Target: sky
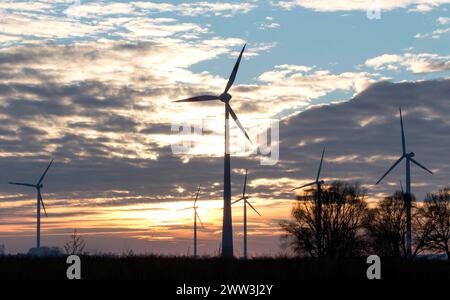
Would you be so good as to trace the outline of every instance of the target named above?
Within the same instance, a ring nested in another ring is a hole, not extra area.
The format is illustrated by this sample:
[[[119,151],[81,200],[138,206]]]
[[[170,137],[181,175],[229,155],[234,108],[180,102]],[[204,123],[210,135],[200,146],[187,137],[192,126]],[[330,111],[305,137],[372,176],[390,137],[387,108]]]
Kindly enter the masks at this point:
[[[206,228],[199,230],[199,254],[216,255],[220,248],[222,214],[223,138],[223,106],[214,102],[196,104],[172,103],[178,99],[205,93],[220,94],[223,90],[242,45],[247,45],[235,84],[231,90],[231,105],[257,144],[253,148],[231,121],[232,175],[233,200],[241,193],[244,170],[249,169],[248,193],[262,217],[249,213],[249,250],[252,255],[277,255],[289,251],[282,247],[279,221],[289,219],[295,196],[290,190],[314,178],[322,149],[326,147],[323,175],[327,182],[338,180],[358,181],[367,191],[367,200],[373,203],[399,188],[404,166],[394,171],[379,186],[373,184],[401,154],[398,106],[403,108],[408,150],[416,152],[416,159],[436,173],[432,176],[413,167],[413,191],[420,201],[427,194],[449,185],[450,159],[445,155],[449,148],[450,78],[450,0],[344,1],[293,0],[279,1],[91,1],[84,0],[10,1],[0,0],[0,241],[8,253],[26,252],[35,242],[35,195],[33,190],[6,184],[10,181],[36,182],[52,157],[55,161],[44,182],[43,194],[49,217],[42,219],[42,245],[61,247],[75,227],[84,238],[91,253],[120,253],[132,250],[136,253],[181,254],[192,253],[193,211],[178,211],[191,205],[197,186],[201,185],[198,211]],[[273,141],[280,156],[272,164],[263,163],[268,156],[262,152],[262,141],[258,136],[268,125],[279,130],[279,139]],[[233,208],[235,255],[242,255],[242,204]],[[180,124],[202,125],[203,134],[194,131],[183,135],[172,130]],[[190,146],[184,153],[177,153],[172,146],[181,144]]]

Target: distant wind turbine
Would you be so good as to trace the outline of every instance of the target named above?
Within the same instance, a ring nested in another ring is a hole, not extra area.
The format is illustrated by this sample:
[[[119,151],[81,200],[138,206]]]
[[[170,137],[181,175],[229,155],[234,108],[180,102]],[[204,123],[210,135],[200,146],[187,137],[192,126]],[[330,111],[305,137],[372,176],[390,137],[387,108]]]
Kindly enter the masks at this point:
[[[47,218],[47,215],[45,207],[41,193],[41,189],[43,188],[43,184],[42,183],[49,169],[53,162],[53,160],[51,160],[51,161],[42,175],[36,184],[21,183],[15,182],[9,182],[9,184],[16,185],[31,187],[35,188],[37,193],[37,224],[36,243],[36,247],[39,251],[40,247],[40,211],[41,203],[44,210],[45,215]]]
[[[199,186],[195,197],[194,204],[192,207],[185,208],[180,210],[180,211],[193,209],[194,211],[194,257],[197,257],[197,220],[199,221],[202,227],[203,228],[204,228],[203,224],[197,212],[197,210],[198,206],[196,205],[199,195],[200,190],[200,186]]]
[[[316,235],[318,251],[319,257],[322,253],[322,232],[321,234],[322,228],[322,195],[321,197],[322,191],[322,186],[325,182],[322,180],[320,178],[325,150],[325,147],[323,150],[318,170],[316,178],[314,182],[311,182],[301,186],[293,189],[293,191],[299,189],[314,185],[317,187],[316,200],[317,207],[316,210]]]
[[[247,168],[246,170],[242,196],[241,198],[233,202],[232,204],[234,204],[243,200],[244,202],[244,217],[243,215],[244,221],[244,259],[247,259],[248,255],[247,254],[247,205],[249,205],[260,217],[261,215],[252,205],[248,200],[249,198],[246,194],[247,174]]]
[[[414,152],[406,153],[406,144],[404,130],[402,114],[401,108],[399,108],[400,114],[401,133],[402,145],[402,155],[392,166],[376,183],[377,184],[381,182],[387,174],[388,174],[404,159],[406,159],[406,193],[403,195],[406,203],[407,230],[406,235],[407,233],[407,257],[410,258],[412,257],[412,237],[411,214],[411,177],[410,166],[411,162],[418,166],[432,175],[434,173],[428,169],[414,159],[415,154]]]
[[[235,122],[244,134],[247,139],[252,143],[251,140],[229,103],[232,97],[228,92],[234,83],[246,45],[244,45],[236,62],[223,93],[218,96],[214,95],[203,95],[175,101],[176,102],[202,102],[206,101],[219,100],[223,102],[225,107],[225,140],[224,163],[224,191],[223,195],[224,201],[223,218],[222,241],[222,256],[227,257],[233,257],[233,241],[232,224],[231,201],[231,171],[230,162],[229,139],[229,115],[231,115]]]

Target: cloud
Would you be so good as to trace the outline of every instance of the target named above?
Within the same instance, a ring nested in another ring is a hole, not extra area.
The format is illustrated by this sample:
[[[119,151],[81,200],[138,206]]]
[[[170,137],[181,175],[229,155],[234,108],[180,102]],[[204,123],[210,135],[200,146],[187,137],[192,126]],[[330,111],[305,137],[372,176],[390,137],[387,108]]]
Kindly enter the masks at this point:
[[[406,53],[401,55],[391,54],[385,54],[366,60],[365,65],[376,70],[398,70],[403,68],[415,74],[432,73],[450,71],[450,56],[441,56],[436,54],[424,53],[415,54],[411,53]]]
[[[230,64],[234,63],[236,52],[244,42],[239,39],[222,39],[217,43],[215,38],[190,45],[177,39],[133,44],[107,41],[69,45],[22,46],[3,49],[0,53],[0,63],[5,76],[0,76],[0,98],[4,115],[3,128],[4,137],[11,140],[5,143],[0,155],[6,158],[17,156],[33,160],[33,153],[37,153],[40,161],[43,157],[55,156],[68,163],[86,161],[95,158],[97,162],[105,162],[111,159],[123,159],[134,165],[146,165],[145,160],[158,161],[170,153],[170,144],[182,137],[171,135],[171,122],[191,120],[193,115],[205,120],[212,116],[208,129],[213,133],[208,137],[210,147],[200,145],[192,151],[200,158],[210,156],[221,157],[223,149],[219,146],[222,139],[222,126],[217,126],[220,119],[216,117],[222,114],[222,108],[215,103],[207,103],[201,106],[174,104],[171,100],[202,93],[221,91],[226,83],[227,78],[212,75],[206,72],[195,73],[189,70],[191,65],[225,56],[230,56]],[[377,78],[365,72],[347,72],[336,74],[313,67],[298,65],[278,65],[271,71],[263,72],[255,84],[236,84],[233,88],[233,106],[239,113],[240,118],[249,126],[259,119],[269,118],[299,109],[304,109],[319,98],[337,91],[355,94],[367,86]],[[26,137],[10,137],[21,126],[45,129],[37,135],[39,142],[28,146]],[[253,55],[270,48],[265,45],[249,45],[249,53]],[[174,160],[187,160],[175,156]],[[239,144],[236,140],[233,145]]]
[[[118,15],[132,15],[136,16],[151,13],[171,13],[183,16],[214,16],[231,17],[237,14],[246,14],[256,8],[256,4],[252,2],[231,3],[227,2],[209,2],[205,1],[175,4],[163,2],[150,2],[138,1],[126,3],[118,2],[107,3],[103,2],[97,3],[81,3],[81,5],[73,5],[69,7],[64,11],[68,16],[77,17],[92,17]]]
[[[437,20],[438,23],[442,25],[450,24],[450,18],[448,17],[439,17]]]
[[[446,27],[448,28],[439,28],[434,30],[430,33],[417,33],[414,37],[418,39],[424,39],[428,38],[435,39],[440,39],[442,35],[449,33],[450,33],[450,27]],[[450,18],[446,17],[440,17],[435,21],[440,25],[445,25],[450,24]]]
[[[408,9],[407,13],[408,12],[417,13],[427,13],[433,10],[436,5],[437,4],[432,3],[430,4],[418,4],[413,8]]]
[[[383,0],[372,1],[362,0],[336,1],[327,0],[286,0],[282,1],[272,1],[273,5],[289,10],[295,7],[300,7],[316,11],[323,12],[350,11],[367,11],[368,9],[379,8],[383,11],[390,11],[396,9],[404,9],[413,6],[415,6],[408,11],[413,12],[427,12],[438,6],[450,3],[450,0],[397,0],[399,1]]]
[[[273,17],[266,17],[265,20],[265,22],[260,24],[259,27],[259,29],[263,30],[279,28],[280,26],[280,24],[276,22],[275,22]]]
[[[401,153],[401,147],[398,111],[399,106],[403,108],[408,151],[414,151],[418,160],[435,172],[433,176],[413,167],[413,190],[421,200],[427,192],[434,191],[448,184],[447,176],[450,171],[450,160],[442,156],[450,146],[450,141],[443,138],[450,129],[450,124],[447,120],[450,85],[450,80],[434,81],[395,83],[384,82],[376,83],[349,101],[336,104],[318,106],[285,120],[280,127],[281,146],[280,151],[285,162],[284,169],[295,170],[288,173],[280,170],[279,178],[298,178],[300,184],[305,178],[305,173],[313,176],[320,158],[321,148],[326,147],[326,151],[323,175],[327,180],[345,179],[358,180],[367,188],[372,198],[380,194],[388,194],[398,188],[398,181],[405,178],[403,165],[385,179],[383,184],[376,186],[374,184]]]
[[[231,3],[223,2],[218,3],[202,2],[182,3],[178,4],[145,2],[125,2],[117,1],[101,2],[95,1],[86,3],[82,0],[81,5],[72,5],[73,3],[65,1],[38,1],[34,2],[12,2],[0,3],[0,18],[2,18],[0,40],[1,45],[6,47],[20,45],[44,44],[49,42],[68,43],[112,40],[147,41],[171,37],[187,41],[198,40],[200,36],[209,33],[209,25],[204,22],[200,25],[190,22],[181,22],[175,18],[181,16],[190,16],[194,17],[206,16],[231,17],[237,14],[245,14],[256,8],[256,4],[252,2]]]
[[[258,27],[263,30],[269,29],[273,29],[281,27],[280,26],[280,24],[275,22],[271,22],[273,23],[262,24]]]
[[[29,2],[23,1],[2,1],[0,4],[0,10],[14,11],[23,11],[27,12],[31,11],[36,12],[44,12],[52,7],[51,3],[47,3],[50,1],[27,1]]]
[[[173,12],[185,16],[202,16],[213,15],[218,16],[231,17],[239,13],[241,14],[245,14],[256,8],[258,6],[253,2],[244,1],[240,3],[214,2],[201,1],[203,2],[198,2],[175,4],[166,3],[144,2],[132,2],[133,5],[139,8],[152,11],[165,12]]]
[[[265,98],[270,98],[272,110],[276,109],[278,102],[286,104],[290,103],[292,108],[308,105],[312,99],[316,99],[324,96],[332,92],[341,91],[357,93],[363,90],[377,77],[365,72],[346,72],[334,74],[327,70],[323,70],[313,67],[298,65],[285,65],[276,65],[274,70],[262,73],[258,78],[262,83],[268,86],[260,88],[265,92]]]
[[[25,178],[40,169],[40,165],[54,156],[69,177],[54,178],[57,184],[54,197],[66,197],[60,192],[69,193],[74,199],[96,197],[98,190],[119,189],[140,191],[135,195],[148,196],[151,202],[153,195],[163,195],[171,184],[146,185],[142,182],[164,176],[182,183],[200,170],[220,165],[222,133],[221,119],[222,107],[214,103],[199,106],[173,104],[171,100],[194,94],[222,90],[228,79],[204,72],[196,73],[188,70],[193,64],[227,56],[232,64],[243,41],[239,39],[220,39],[218,44],[214,37],[191,45],[177,39],[137,43],[104,41],[66,45],[42,45],[10,47],[0,50],[0,101],[1,105],[0,146],[0,164],[7,169],[14,169],[16,173],[8,176]],[[351,72],[336,74],[313,67],[298,65],[277,65],[272,71],[262,72],[256,84],[237,84],[233,88],[233,106],[247,126],[252,126],[247,120],[262,118],[271,118],[286,110],[304,109],[318,98],[336,91],[357,93],[374,80],[370,74],[361,72]],[[187,163],[183,157],[173,156],[170,145],[178,137],[171,134],[171,123],[176,120],[192,120],[192,115],[205,119],[212,115],[210,143],[212,151],[188,158],[191,163],[198,163],[198,168],[193,168],[190,175],[171,174],[171,170],[178,169]],[[134,174],[128,178],[135,183],[122,182],[121,176],[127,167]],[[260,53],[266,45],[249,46],[249,53]],[[221,177],[218,172],[216,177],[204,177],[219,183]],[[147,168],[159,170],[159,175],[147,173]],[[72,176],[79,179],[74,183]],[[239,144],[237,139],[232,144]]]

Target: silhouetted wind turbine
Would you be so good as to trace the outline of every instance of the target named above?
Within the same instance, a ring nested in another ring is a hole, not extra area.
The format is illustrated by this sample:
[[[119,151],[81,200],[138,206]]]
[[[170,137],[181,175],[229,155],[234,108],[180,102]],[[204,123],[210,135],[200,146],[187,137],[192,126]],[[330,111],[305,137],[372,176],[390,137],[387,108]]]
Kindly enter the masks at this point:
[[[184,208],[179,211],[193,209],[194,211],[194,257],[197,257],[197,218],[200,223],[202,227],[203,228],[204,228],[203,224],[197,212],[198,205],[197,207],[196,205],[200,190],[200,186],[199,186],[195,197],[194,204],[192,207]]]
[[[229,103],[232,97],[228,92],[234,83],[238,70],[246,45],[244,45],[236,62],[231,74],[228,82],[223,93],[218,96],[214,95],[206,95],[198,96],[176,101],[174,102],[201,102],[206,101],[219,100],[223,102],[225,107],[225,140],[224,163],[224,191],[223,195],[224,201],[222,239],[222,256],[227,257],[233,257],[233,240],[232,225],[231,202],[231,171],[230,162],[229,139],[229,116],[230,114],[247,139],[252,143],[252,142]]]
[[[44,178],[53,162],[53,160],[51,160],[51,161],[42,175],[36,184],[21,183],[15,182],[9,182],[9,184],[16,185],[31,187],[35,188],[37,193],[37,225],[36,248],[40,250],[40,209],[41,203],[44,210],[45,215],[47,218],[47,215],[45,207],[41,193],[41,189],[43,188],[43,184],[42,183],[44,179]]]
[[[249,205],[260,217],[261,215],[252,205],[248,200],[249,198],[246,194],[247,174],[247,170],[246,168],[245,178],[244,180],[243,193],[241,198],[233,202],[232,204],[234,204],[243,200],[244,202],[244,216],[243,214],[244,222],[244,259],[247,259],[247,205]]]
[[[391,172],[403,159],[406,159],[406,193],[403,195],[405,199],[406,205],[407,229],[407,239],[407,257],[410,258],[412,257],[412,237],[411,214],[411,177],[410,166],[411,162],[431,174],[434,173],[428,169],[414,159],[415,154],[414,152],[406,153],[406,144],[404,130],[402,114],[401,108],[399,108],[400,114],[401,133],[402,145],[402,155],[392,166],[376,183],[377,184],[383,180],[385,176]]]
[[[314,181],[293,189],[293,191],[299,189],[310,186],[314,186],[314,184],[317,188],[317,196],[316,202],[317,206],[316,213],[316,236],[319,256],[321,255],[322,251],[322,233],[321,235],[322,227],[322,222],[321,218],[322,214],[322,196],[321,198],[322,190],[322,186],[325,182],[322,180],[320,180],[320,176],[322,168],[324,155],[325,151],[324,147],[323,150],[318,170],[316,178],[316,180]]]

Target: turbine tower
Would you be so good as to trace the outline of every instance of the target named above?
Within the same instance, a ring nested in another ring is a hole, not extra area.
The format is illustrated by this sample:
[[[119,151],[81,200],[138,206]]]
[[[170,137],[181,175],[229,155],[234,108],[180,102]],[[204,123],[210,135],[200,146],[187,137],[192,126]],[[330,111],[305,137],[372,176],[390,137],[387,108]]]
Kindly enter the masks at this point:
[[[194,257],[197,257],[197,218],[200,223],[202,227],[203,228],[204,228],[203,224],[197,212],[198,205],[197,207],[196,205],[200,190],[200,186],[199,186],[195,197],[194,204],[192,207],[184,208],[179,211],[193,209],[194,211]]]
[[[316,236],[318,252],[318,256],[322,256],[322,199],[321,195],[322,193],[322,186],[325,182],[320,179],[321,169],[322,169],[323,161],[325,151],[324,147],[323,150],[318,170],[315,182],[314,181],[293,189],[292,191],[306,187],[315,185],[317,189],[316,198],[316,217],[315,215],[316,221]]]
[[[43,184],[42,183],[49,169],[53,162],[53,160],[51,160],[51,161],[42,175],[36,184],[32,184],[15,182],[9,182],[9,184],[16,185],[31,187],[35,188],[37,193],[37,220],[36,241],[36,247],[38,251],[40,248],[40,213],[41,203],[44,210],[45,215],[47,218],[47,215],[45,207],[41,193],[41,189],[43,188]]]
[[[231,173],[230,160],[229,137],[229,117],[230,115],[249,141],[252,142],[229,103],[232,97],[228,92],[234,83],[246,45],[244,45],[236,62],[223,93],[218,96],[214,95],[204,95],[198,96],[176,101],[174,102],[198,102],[218,100],[223,101],[225,108],[225,136],[224,167],[224,189],[223,196],[224,202],[223,217],[222,240],[222,257],[233,257],[233,240],[232,225],[231,202]]]
[[[406,218],[407,228],[406,232],[407,250],[407,257],[410,258],[412,257],[412,237],[411,214],[411,176],[410,167],[411,163],[415,164],[432,175],[434,173],[428,169],[414,159],[415,153],[411,152],[407,153],[406,148],[406,144],[401,107],[399,108],[400,116],[401,131],[402,147],[402,155],[391,167],[376,183],[377,184],[381,182],[384,178],[388,174],[404,159],[406,159],[406,192],[403,196],[405,200],[406,204]]]
[[[247,205],[249,205],[260,217],[261,215],[252,205],[248,200],[249,198],[246,194],[247,174],[247,168],[246,170],[242,196],[241,198],[233,202],[232,204],[234,204],[243,200],[244,202],[244,216],[243,214],[244,222],[244,259],[247,259],[248,255],[247,254]]]

